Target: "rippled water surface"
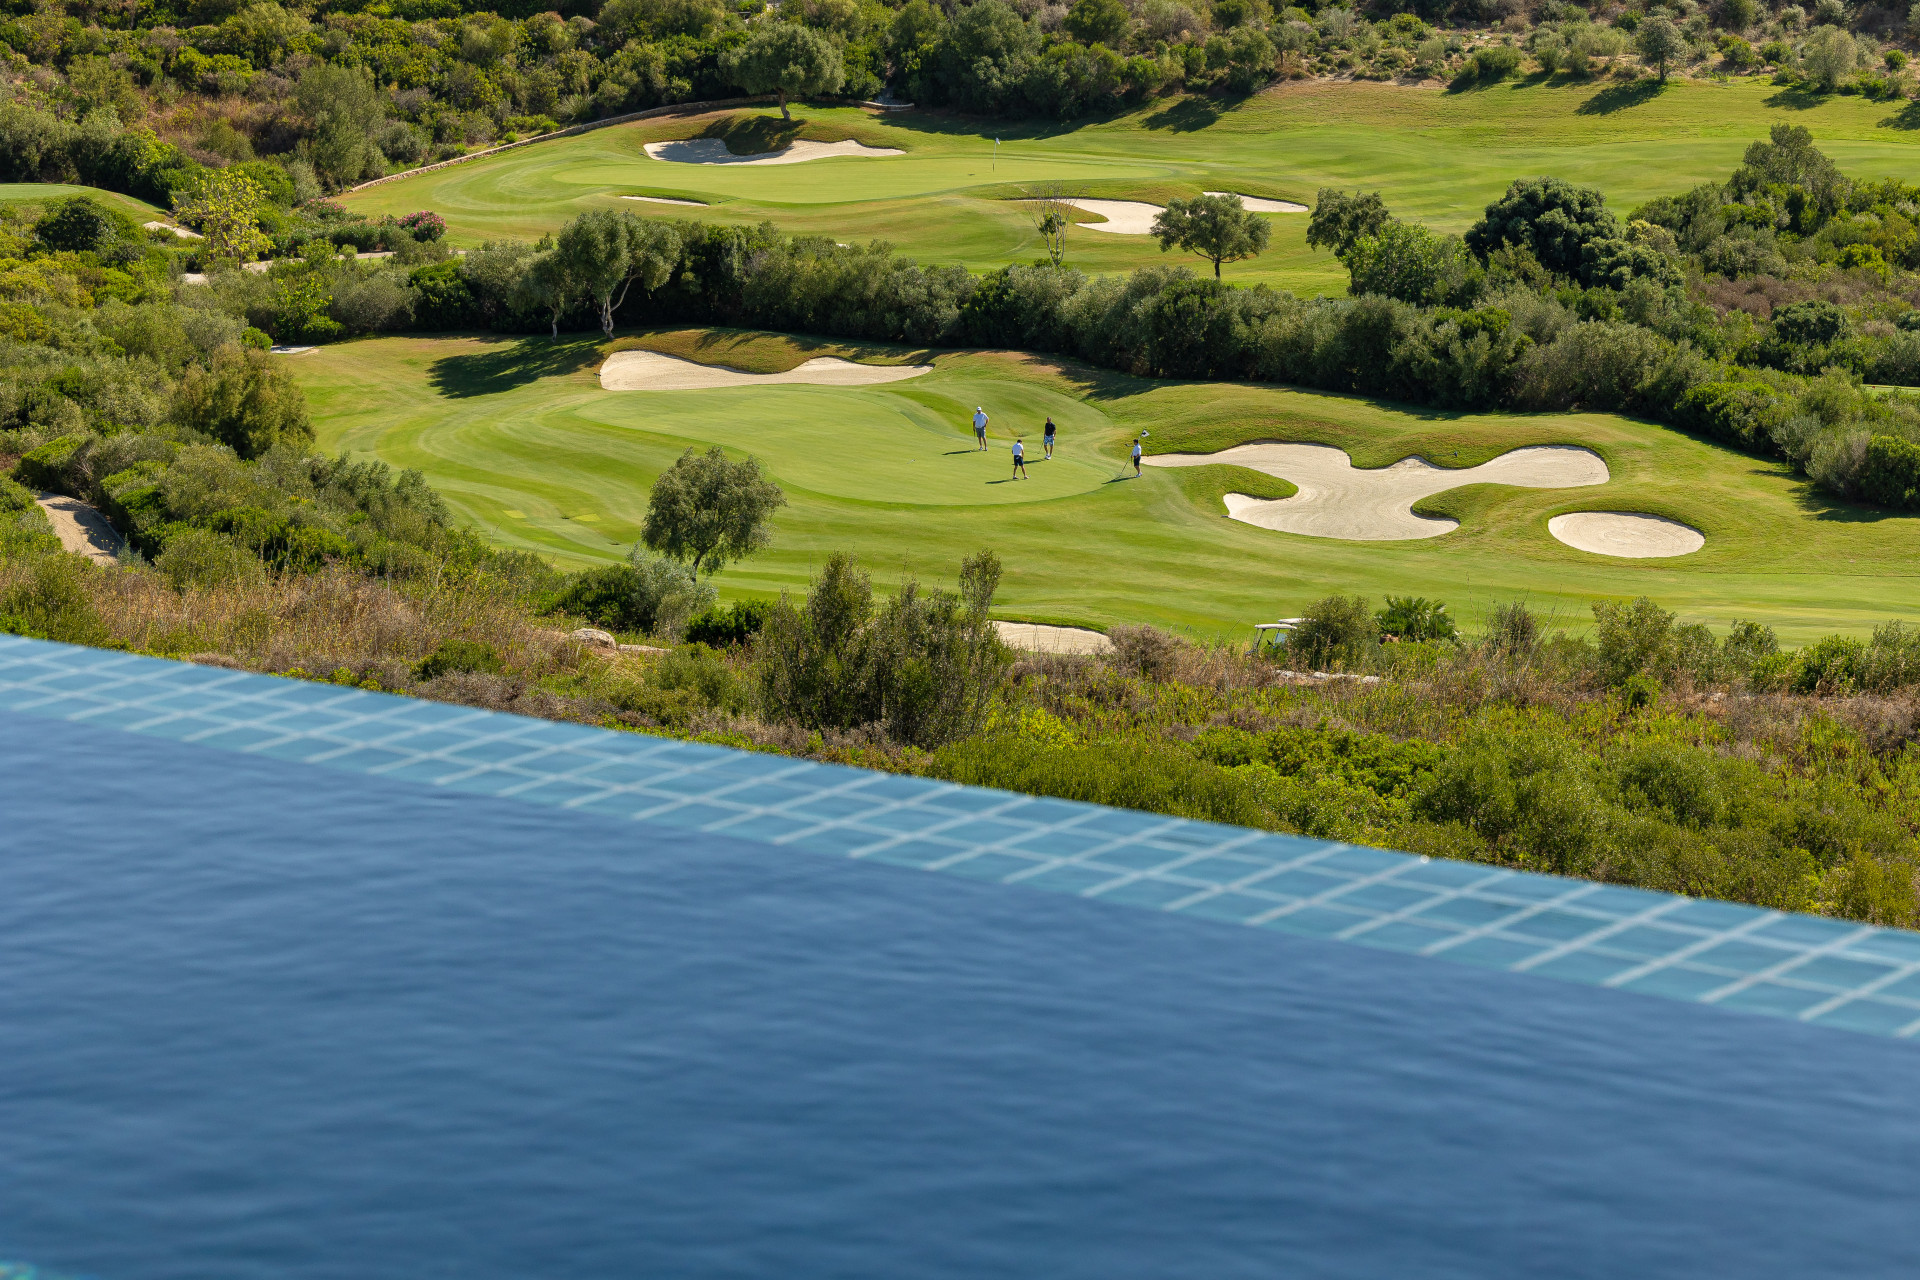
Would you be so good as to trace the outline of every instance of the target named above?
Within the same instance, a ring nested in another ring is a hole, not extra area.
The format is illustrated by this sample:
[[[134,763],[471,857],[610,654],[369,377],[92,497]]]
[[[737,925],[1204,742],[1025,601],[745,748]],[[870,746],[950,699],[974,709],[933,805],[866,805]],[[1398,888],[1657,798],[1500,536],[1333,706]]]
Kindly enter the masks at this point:
[[[103,1280],[612,1277],[1912,1276],[1920,1130],[1915,1045],[1110,906],[314,770],[0,713],[0,1259]]]

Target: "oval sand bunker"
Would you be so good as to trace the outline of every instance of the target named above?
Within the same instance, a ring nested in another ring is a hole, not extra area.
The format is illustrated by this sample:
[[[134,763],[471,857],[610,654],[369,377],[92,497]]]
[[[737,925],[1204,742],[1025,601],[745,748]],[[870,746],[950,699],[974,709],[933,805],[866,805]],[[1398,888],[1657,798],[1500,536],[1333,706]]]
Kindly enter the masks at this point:
[[[1355,469],[1344,450],[1323,445],[1269,442],[1235,446],[1214,454],[1168,454],[1142,458],[1145,464],[1158,467],[1198,466],[1219,463],[1237,465],[1289,480],[1299,491],[1288,499],[1264,500],[1239,493],[1224,496],[1229,518],[1276,531],[1347,540],[1406,540],[1436,537],[1459,527],[1456,520],[1415,516],[1410,507],[1424,497],[1468,485],[1488,483],[1537,488],[1577,487],[1604,483],[1610,477],[1603,459],[1586,449],[1573,446],[1539,446],[1516,449],[1474,468],[1440,469],[1420,458],[1408,458],[1382,469]]]
[[[717,365],[705,365],[650,351],[623,351],[610,355],[599,370],[602,389],[669,391],[785,384],[808,384],[834,386],[870,385],[904,380],[931,372],[932,365],[875,365],[857,364],[833,357],[817,357],[783,373],[755,374]]]
[[[1678,522],[1647,514],[1607,512],[1578,512],[1552,517],[1548,523],[1549,532],[1556,539],[1577,549],[1597,554],[1626,558],[1661,558],[1689,554],[1703,548],[1705,539],[1703,533]]]
[[[645,153],[653,159],[676,163],[727,165],[761,165],[790,164],[835,157],[883,157],[903,155],[904,151],[898,149],[869,147],[853,140],[826,143],[806,140],[798,140],[775,152],[739,155],[729,151],[724,140],[713,138],[696,138],[685,140],[644,144]]]

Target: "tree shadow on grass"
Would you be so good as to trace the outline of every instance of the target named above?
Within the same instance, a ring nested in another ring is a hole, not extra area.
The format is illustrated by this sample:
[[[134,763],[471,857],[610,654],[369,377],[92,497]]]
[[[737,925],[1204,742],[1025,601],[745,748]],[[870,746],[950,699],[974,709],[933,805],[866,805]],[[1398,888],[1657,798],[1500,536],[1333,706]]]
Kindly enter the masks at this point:
[[[1878,122],[1878,127],[1905,130],[1920,129],[1920,102],[1909,102],[1894,113]]]
[[[1190,97],[1180,100],[1144,118],[1142,123],[1146,128],[1184,132],[1194,132],[1203,130],[1216,123],[1226,109],[1225,104],[1215,100]]]
[[[1600,90],[1576,109],[1578,115],[1607,115],[1646,103],[1658,97],[1667,87],[1656,79],[1639,79],[1630,82],[1609,86]]]
[[[1753,475],[1790,476],[1796,481],[1793,500],[1797,507],[1819,521],[1850,524],[1877,524],[1888,520],[1915,519],[1915,513],[1889,510],[1851,502],[1819,489],[1812,481],[1794,474],[1791,468],[1784,463],[1775,466],[1754,468]]]
[[[450,398],[467,398],[505,392],[546,377],[569,375],[599,363],[600,337],[571,335],[555,340],[545,336],[499,339],[489,343],[484,350],[443,357],[429,365],[429,380],[437,392]]]
[[[1764,105],[1772,108],[1798,110],[1808,110],[1820,105],[1829,96],[1803,84],[1786,87],[1763,100]]]

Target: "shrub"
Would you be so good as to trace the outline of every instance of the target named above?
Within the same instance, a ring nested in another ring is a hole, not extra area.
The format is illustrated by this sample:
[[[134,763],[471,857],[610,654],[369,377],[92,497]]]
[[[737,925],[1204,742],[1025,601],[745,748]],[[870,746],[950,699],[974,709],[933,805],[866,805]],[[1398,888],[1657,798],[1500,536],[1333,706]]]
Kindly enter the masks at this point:
[[[240,545],[230,535],[185,525],[169,536],[154,565],[176,592],[192,588],[212,588],[236,582],[256,580],[262,576],[260,562],[253,553]]]
[[[474,673],[497,674],[502,668],[501,660],[492,646],[480,641],[447,638],[442,641],[433,652],[415,665],[413,673],[417,680],[430,681],[445,675]]]
[[[1792,692],[1818,694],[1847,694],[1859,687],[1865,664],[1867,646],[1857,638],[1836,635],[1827,637],[1802,650],[1799,654],[1791,685]]]
[[[1170,634],[1149,626],[1120,626],[1112,629],[1107,635],[1113,647],[1111,660],[1115,666],[1132,674],[1156,681],[1165,680],[1173,674],[1177,664],[1179,642]]]
[[[424,242],[438,240],[445,234],[446,222],[439,214],[429,211],[420,211],[405,216],[399,220],[399,225],[406,230],[418,241]]]
[[[1489,611],[1485,644],[1493,652],[1511,657],[1527,657],[1533,654],[1541,642],[1541,628],[1538,620],[1523,602],[1516,601],[1498,605]]]
[[[970,739],[941,748],[929,763],[928,774],[955,782],[1169,814],[1201,820],[1252,826],[1272,825],[1257,797],[1255,780],[1243,774],[1198,760],[1183,750],[1160,743],[1129,741],[1064,746],[1042,744],[1015,737],[989,736]]]
[[[1379,626],[1365,598],[1334,595],[1317,602],[1305,611],[1288,644],[1301,663],[1311,668],[1359,666],[1371,655],[1379,640]]]
[[[630,563],[583,571],[569,582],[553,601],[550,609],[585,618],[618,631],[666,637],[677,636],[689,617],[711,605],[716,592],[710,583],[698,579],[692,570],[668,560],[645,557],[636,550]]]
[[[1506,46],[1488,46],[1475,51],[1456,76],[1452,84],[1457,88],[1491,84],[1504,80],[1518,71],[1521,61],[1519,50]]]
[[[724,607],[711,607],[691,619],[685,630],[685,640],[717,648],[746,645],[759,634],[772,610],[771,602],[756,600],[741,600]]]
[[[1377,613],[1376,618],[1380,632],[1407,641],[1439,641],[1455,639],[1458,631],[1443,602],[1429,601],[1423,597],[1387,597],[1386,607]]]
[[[1628,604],[1598,603],[1591,607],[1597,626],[1596,645],[1601,675],[1608,686],[1621,687],[1634,675],[1645,675],[1660,682],[1669,678],[1675,668],[1673,649],[1676,616],[1661,609],[1645,596]]]
[[[814,729],[872,728],[905,745],[932,748],[978,729],[1011,661],[987,617],[1000,574],[998,559],[984,551],[962,563],[959,597],[940,592],[924,594],[909,580],[884,607],[875,610],[870,579],[845,553],[830,557],[800,608],[784,596],[773,608],[755,646],[762,704],[771,717]]]
[[[0,596],[0,632],[76,644],[99,646],[108,643],[108,628],[93,604],[87,583],[91,575],[104,572],[82,556],[58,553],[41,558],[28,577]]]
[[[276,363],[268,352],[231,345],[217,352],[210,368],[190,366],[177,387],[174,414],[182,424],[232,449],[241,458],[257,458],[279,443],[298,448],[312,443],[313,434],[302,393],[283,363]]]
[[[20,483],[38,490],[64,491],[70,483],[66,465],[90,438],[82,435],[64,435],[28,451],[16,464],[13,474]]]
[[[676,649],[656,663],[649,672],[649,683],[660,689],[671,691],[689,691],[704,706],[736,714],[745,710],[747,705],[747,689],[733,669],[705,644],[692,643]]]

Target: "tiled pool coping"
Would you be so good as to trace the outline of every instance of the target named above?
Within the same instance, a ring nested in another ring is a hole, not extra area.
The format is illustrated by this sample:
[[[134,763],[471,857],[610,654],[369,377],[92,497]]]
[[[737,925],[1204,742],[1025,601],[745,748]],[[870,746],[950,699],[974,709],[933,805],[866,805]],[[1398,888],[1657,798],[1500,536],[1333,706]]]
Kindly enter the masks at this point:
[[[738,837],[817,854],[873,861],[1610,988],[1893,1037],[1920,1034],[1920,934],[1853,923],[959,785],[120,653],[0,636],[0,709],[441,788]]]

